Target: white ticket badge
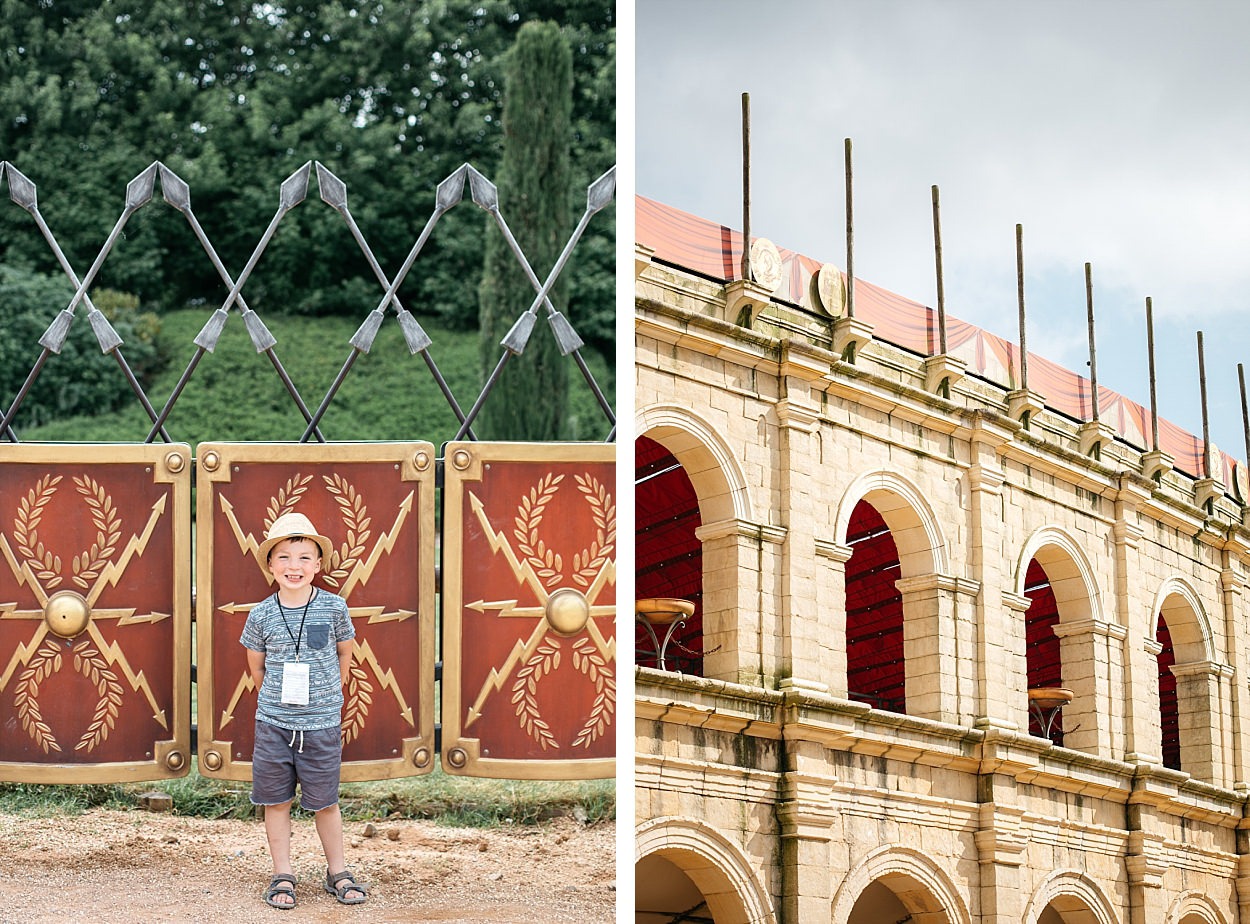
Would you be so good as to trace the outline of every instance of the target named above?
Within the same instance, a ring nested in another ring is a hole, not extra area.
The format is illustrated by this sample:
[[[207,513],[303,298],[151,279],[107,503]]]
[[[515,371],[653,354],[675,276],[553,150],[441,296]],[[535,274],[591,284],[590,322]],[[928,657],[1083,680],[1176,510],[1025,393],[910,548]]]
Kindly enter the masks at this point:
[[[309,663],[289,662],[283,665],[281,700],[283,704],[303,706],[309,704],[309,694],[310,678]]]

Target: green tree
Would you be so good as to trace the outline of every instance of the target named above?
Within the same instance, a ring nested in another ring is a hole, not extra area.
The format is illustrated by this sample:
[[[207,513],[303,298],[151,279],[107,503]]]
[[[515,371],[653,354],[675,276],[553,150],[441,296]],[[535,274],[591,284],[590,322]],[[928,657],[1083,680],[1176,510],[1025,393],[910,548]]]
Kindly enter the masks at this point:
[[[136,400],[115,358],[103,354],[86,318],[87,307],[80,305],[61,352],[49,356],[13,423],[16,428],[41,424],[62,417],[109,412]],[[41,352],[39,341],[55,311],[48,313],[49,305],[66,305],[74,291],[67,280],[0,264],[0,356],[0,394],[5,395],[0,417],[7,411]],[[137,298],[105,289],[97,291],[94,304],[107,318],[124,343],[122,350],[127,363],[139,374],[158,371],[155,345],[160,326],[154,314],[140,312]]]
[[[308,160],[320,160],[348,185],[353,214],[388,272],[397,267],[433,210],[436,185],[466,161],[493,179],[502,155],[502,57],[526,22],[554,18],[573,49],[572,177],[582,188],[614,163],[614,21],[612,0],[426,0],[420,3],[349,0],[230,4],[211,0],[0,0],[0,154],[38,184],[41,210],[79,273],[85,272],[122,210],[125,184],[155,159],[163,161],[191,186],[192,208],[230,273],[238,275],[277,206],[280,182]],[[284,220],[243,293],[260,314],[276,311],[360,316],[375,305],[381,290],[341,219],[319,201],[314,183],[307,201]],[[99,284],[138,294],[145,306],[219,305],[227,290],[181,215],[162,202],[159,194],[133,217],[102,271]],[[466,203],[443,218],[400,293],[406,304],[464,330],[478,320],[475,279],[483,257],[480,216]],[[577,309],[571,318],[587,341],[611,357],[611,262],[598,258],[613,251],[610,221],[598,220],[578,248],[599,255],[580,270],[598,277],[573,280]],[[7,263],[55,274],[55,259],[25,213],[0,200],[0,252]]]
[[[541,280],[554,265],[571,230],[569,161],[572,99],[571,51],[554,23],[527,23],[518,33],[516,43],[508,57],[503,118],[505,145],[499,174],[500,210],[521,249]],[[540,319],[523,353],[511,359],[483,408],[481,433],[489,439],[550,440],[562,437],[567,407],[567,360],[561,354],[549,327]],[[500,341],[536,297],[531,282],[491,219],[487,228],[485,267],[480,288],[480,328],[484,378],[496,367],[500,354]],[[548,294],[557,311],[565,305],[568,287],[563,274]],[[547,317],[544,308],[539,308],[539,319]]]

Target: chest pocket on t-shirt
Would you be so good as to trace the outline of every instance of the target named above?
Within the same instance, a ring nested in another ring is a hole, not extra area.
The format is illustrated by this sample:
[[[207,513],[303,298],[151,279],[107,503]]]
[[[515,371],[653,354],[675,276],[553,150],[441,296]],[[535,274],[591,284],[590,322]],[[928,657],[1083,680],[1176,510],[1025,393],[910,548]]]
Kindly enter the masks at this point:
[[[308,646],[312,649],[323,649],[328,645],[329,639],[329,624],[313,624],[308,627],[306,635]]]

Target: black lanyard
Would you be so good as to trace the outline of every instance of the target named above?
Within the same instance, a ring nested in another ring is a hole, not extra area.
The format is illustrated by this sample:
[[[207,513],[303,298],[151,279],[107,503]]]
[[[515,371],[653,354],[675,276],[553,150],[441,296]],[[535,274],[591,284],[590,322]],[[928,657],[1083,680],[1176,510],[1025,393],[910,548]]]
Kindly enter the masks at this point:
[[[295,645],[295,661],[299,663],[299,651],[305,622],[309,606],[314,598],[316,593],[316,588],[311,586],[309,598],[305,605],[301,619],[298,636],[292,634],[285,616],[285,610],[282,604],[278,593],[275,593],[275,600],[279,607],[282,620],[285,628]]]

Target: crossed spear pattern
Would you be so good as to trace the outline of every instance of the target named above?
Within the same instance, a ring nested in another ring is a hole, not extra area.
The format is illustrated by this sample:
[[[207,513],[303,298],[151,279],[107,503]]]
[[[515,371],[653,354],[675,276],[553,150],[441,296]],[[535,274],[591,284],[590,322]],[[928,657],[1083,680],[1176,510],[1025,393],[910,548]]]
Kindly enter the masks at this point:
[[[134,608],[94,608],[106,587],[116,585],[136,556],[142,556],[166,508],[167,496],[163,493],[152,506],[143,530],[132,535],[118,558],[114,558],[123,523],[106,489],[87,474],[72,480],[90,510],[98,534],[91,548],[73,558],[72,567],[74,583],[86,590],[85,599],[92,615],[85,628],[86,639],[70,639],[76,670],[91,680],[99,695],[92,721],[74,749],[89,753],[108,737],[117,720],[123,692],[112,666],[119,666],[133,691],[142,692],[152,709],[153,719],[168,731],[168,720],[142,670],[134,672],[119,643],[106,643],[95,621],[116,618],[119,626],[143,623],[154,624],[172,616],[168,613],[137,614]],[[37,529],[44,509],[56,493],[63,476],[47,475],[31,488],[20,504],[12,531],[17,553],[4,533],[0,531],[0,552],[19,585],[29,585],[41,609],[20,610],[15,603],[0,603],[0,619],[40,620],[28,644],[18,644],[0,676],[0,691],[5,690],[18,667],[27,669],[19,676],[15,702],[24,728],[46,753],[63,750],[50,726],[42,719],[38,695],[39,683],[61,668],[63,651],[57,642],[47,638],[49,629],[44,610],[55,587],[64,581],[60,558],[38,540]]]
[[[9,407],[0,418],[0,436],[18,442],[12,423],[48,358],[62,350],[79,303],[87,305],[87,317],[103,353],[113,356],[153,424],[144,442],[171,441],[164,424],[205,352],[213,352],[233,308],[238,308],[255,349],[268,357],[307,425],[300,442],[325,439],[318,426],[359,354],[369,352],[388,310],[393,308],[411,354],[420,354],[461,426],[455,439],[476,439],[471,426],[510,358],[523,353],[542,307],[563,356],[572,355],[612,429],[605,441],[611,442],[615,435],[615,415],[580,353],[583,342],[567,319],[551,304],[548,295],[592,217],[612,201],[615,191],[615,166],[588,186],[586,209],[545,281],[540,282],[500,212],[497,187],[469,164],[462,165],[437,186],[435,209],[393,279],[388,279],[347,206],[347,186],[321,163],[315,163],[321,199],[342,216],[385,293],[349,341],[352,350],[315,412],[310,412],[276,354],[276,339],[242,296],[242,290],[284,216],[306,198],[313,162],[307,162],[282,183],[278,208],[237,280],[231,277],[192,210],[189,186],[162,162],[154,162],[127,184],[125,207],[84,278],[78,278],[38,208],[36,186],[10,162],[0,160],[0,179],[7,179],[11,199],[31,215],[76,291],[39,340],[42,350]],[[157,413],[123,355],[123,340],[86,294],[131,216],[152,199],[158,176],[164,200],[184,216],[229,292],[194,340],[196,350],[162,409]],[[537,295],[501,342],[501,357],[467,415],[462,409],[429,353],[432,339],[400,301],[398,291],[441,216],[461,201],[466,180],[474,203],[492,215]]]

